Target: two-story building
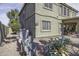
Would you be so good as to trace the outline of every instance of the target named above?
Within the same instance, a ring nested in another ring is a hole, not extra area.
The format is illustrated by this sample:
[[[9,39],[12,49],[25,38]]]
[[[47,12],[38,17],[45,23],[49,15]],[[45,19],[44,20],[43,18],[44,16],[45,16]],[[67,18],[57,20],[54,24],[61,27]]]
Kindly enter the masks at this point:
[[[61,35],[61,28],[62,20],[71,18],[76,16],[76,14],[78,11],[70,6],[64,3],[28,3],[24,4],[24,5],[21,11],[20,12],[19,16],[20,18],[21,28],[25,28],[30,30],[31,31],[34,38],[45,38],[46,41],[46,38],[50,38],[54,36],[58,36]]]

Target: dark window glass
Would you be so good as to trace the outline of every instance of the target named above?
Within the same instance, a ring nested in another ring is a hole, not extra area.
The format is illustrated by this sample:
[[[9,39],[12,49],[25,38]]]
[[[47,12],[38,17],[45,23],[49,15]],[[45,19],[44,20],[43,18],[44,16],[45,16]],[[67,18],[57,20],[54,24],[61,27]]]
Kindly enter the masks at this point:
[[[43,30],[51,30],[51,22],[49,21],[42,21],[42,26]]]
[[[46,3],[43,5],[47,8],[52,9],[52,3]]]
[[[66,7],[64,7],[64,15],[66,15]]]

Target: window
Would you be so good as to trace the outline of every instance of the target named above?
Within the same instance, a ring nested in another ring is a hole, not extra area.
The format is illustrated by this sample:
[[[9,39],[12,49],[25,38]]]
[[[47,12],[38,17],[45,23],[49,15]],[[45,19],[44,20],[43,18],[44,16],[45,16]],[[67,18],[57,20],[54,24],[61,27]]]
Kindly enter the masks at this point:
[[[49,8],[52,9],[52,3],[49,3]]]
[[[63,6],[61,4],[58,10],[59,12],[60,17],[61,16],[63,15]]]
[[[69,9],[67,9],[67,16],[69,16]]]
[[[64,16],[69,16],[69,9],[65,7],[64,8]]]
[[[51,22],[49,21],[42,21],[42,29],[45,30],[51,30]]]
[[[44,7],[49,8],[47,9],[52,9],[52,3],[44,3]]]
[[[64,8],[64,16],[68,15],[67,14],[66,11],[67,11],[65,6]]]
[[[69,9],[68,8],[61,5],[60,8],[61,8],[60,11],[61,16],[69,16]]]

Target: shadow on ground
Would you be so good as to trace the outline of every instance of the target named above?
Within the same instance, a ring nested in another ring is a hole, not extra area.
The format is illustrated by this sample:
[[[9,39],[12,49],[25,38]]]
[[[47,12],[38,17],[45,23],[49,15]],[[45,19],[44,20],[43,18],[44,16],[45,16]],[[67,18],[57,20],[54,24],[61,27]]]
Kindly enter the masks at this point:
[[[16,36],[12,36],[14,35],[7,37],[6,38],[4,41],[5,43],[9,43],[17,41],[16,40]]]
[[[71,45],[72,47],[71,48],[72,52],[69,52],[69,56],[79,56],[79,44],[73,43]]]

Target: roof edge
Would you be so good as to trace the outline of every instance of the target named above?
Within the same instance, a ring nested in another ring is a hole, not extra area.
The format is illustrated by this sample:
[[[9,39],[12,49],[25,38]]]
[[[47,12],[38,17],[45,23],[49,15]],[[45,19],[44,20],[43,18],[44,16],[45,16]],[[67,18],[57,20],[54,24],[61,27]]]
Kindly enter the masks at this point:
[[[79,11],[77,10],[71,6],[65,3],[59,3],[62,4],[65,6],[67,6],[67,7],[72,9],[73,10],[78,13]]]
[[[20,11],[19,15],[19,17],[22,12],[24,8],[27,4],[28,3],[24,3]]]
[[[79,19],[79,16],[76,16],[76,17],[64,18],[60,20],[70,20],[75,19]]]
[[[74,8],[71,6],[65,3],[61,3],[59,4],[63,4],[63,5],[68,7],[72,9],[73,10],[78,13],[79,11]],[[20,17],[20,15],[22,12],[22,11],[27,4],[28,3],[24,3],[24,4],[21,9],[19,15]]]

